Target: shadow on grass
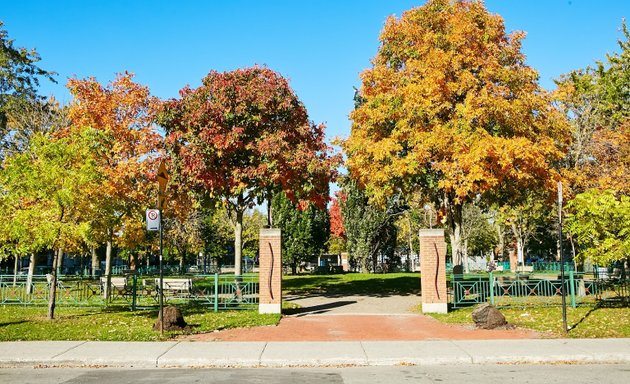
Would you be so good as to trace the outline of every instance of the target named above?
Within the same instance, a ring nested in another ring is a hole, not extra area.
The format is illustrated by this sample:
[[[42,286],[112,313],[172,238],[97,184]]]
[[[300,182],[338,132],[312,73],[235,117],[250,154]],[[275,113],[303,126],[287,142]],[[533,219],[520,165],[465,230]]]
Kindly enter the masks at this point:
[[[342,281],[341,275],[324,275],[320,276],[308,276],[291,278],[283,281],[283,289],[286,293],[304,295],[321,295],[333,297],[341,297],[355,295],[362,295],[374,297],[385,297],[395,295],[416,295],[420,294],[420,281],[419,277],[409,276],[404,276],[392,278],[379,277],[379,275],[374,275],[367,279],[359,279],[346,281]]]
[[[19,320],[17,321],[12,321],[1,323],[0,324],[0,328],[7,326],[15,325],[20,324],[31,322],[28,320]]]
[[[569,329],[572,330],[574,329],[584,322],[591,314],[600,309],[605,308],[626,308],[630,307],[630,301],[624,297],[619,298],[601,300],[591,309],[579,320],[575,324],[571,325]]]

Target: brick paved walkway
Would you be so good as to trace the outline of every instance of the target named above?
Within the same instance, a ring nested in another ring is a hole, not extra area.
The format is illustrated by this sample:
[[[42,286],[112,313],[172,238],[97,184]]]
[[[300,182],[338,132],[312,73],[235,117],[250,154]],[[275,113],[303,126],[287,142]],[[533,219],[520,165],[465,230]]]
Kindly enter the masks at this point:
[[[300,309],[288,311],[289,315],[285,315],[277,326],[272,326],[232,329],[205,334],[186,336],[180,339],[195,341],[333,341],[386,340],[452,340],[541,338],[545,336],[532,331],[519,329],[485,330],[476,329],[472,326],[451,325],[442,323],[429,316],[419,314],[413,309],[421,303],[418,296],[387,296],[383,297],[363,296],[329,297],[318,296],[316,297],[287,297],[287,301],[301,305]]]

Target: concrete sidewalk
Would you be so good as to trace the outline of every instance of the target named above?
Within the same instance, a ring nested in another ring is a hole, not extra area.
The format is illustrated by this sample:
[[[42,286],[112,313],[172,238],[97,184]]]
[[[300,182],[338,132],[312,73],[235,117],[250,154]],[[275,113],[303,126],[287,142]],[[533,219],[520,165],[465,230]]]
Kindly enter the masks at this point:
[[[376,341],[324,342],[84,342],[62,341],[34,342],[0,342],[0,367],[29,366],[52,367],[129,367],[152,368],[191,367],[272,367],[305,366],[313,367],[328,366],[374,366],[412,364],[417,365],[454,364],[545,363],[630,363],[630,339],[529,339],[521,340]]]

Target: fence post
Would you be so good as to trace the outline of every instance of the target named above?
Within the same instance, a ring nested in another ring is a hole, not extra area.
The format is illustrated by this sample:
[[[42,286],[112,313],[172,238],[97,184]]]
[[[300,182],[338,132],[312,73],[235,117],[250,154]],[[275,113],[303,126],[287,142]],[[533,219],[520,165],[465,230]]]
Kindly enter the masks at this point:
[[[575,292],[575,288],[574,273],[572,269],[570,269],[569,272],[570,296],[571,294],[571,304],[572,308],[576,308]]]
[[[218,312],[218,300],[219,296],[218,289],[218,273],[215,273],[214,276],[214,312]]]
[[[494,284],[493,273],[491,270],[489,273],[489,282],[490,298],[490,302],[493,307],[495,303],[494,296]]]

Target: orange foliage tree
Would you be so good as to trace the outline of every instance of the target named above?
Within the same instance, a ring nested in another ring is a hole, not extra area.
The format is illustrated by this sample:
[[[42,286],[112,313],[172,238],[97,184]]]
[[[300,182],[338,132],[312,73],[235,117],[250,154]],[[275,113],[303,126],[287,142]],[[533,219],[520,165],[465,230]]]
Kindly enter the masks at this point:
[[[350,174],[362,183],[376,200],[401,192],[421,191],[445,208],[455,263],[462,263],[462,206],[476,197],[493,198],[509,196],[536,185],[550,184],[555,175],[551,165],[560,158],[566,126],[563,116],[552,107],[549,95],[539,86],[537,72],[525,64],[525,58],[521,51],[522,32],[506,34],[502,18],[487,11],[481,1],[430,0],[424,6],[407,11],[398,19],[392,16],[388,19],[380,37],[381,45],[371,68],[363,72],[357,107],[350,115],[353,123],[350,137],[344,143]]]
[[[109,281],[111,273],[111,259],[113,243],[116,239],[130,247],[143,241],[145,234],[144,228],[138,225],[144,215],[144,209],[155,204],[157,195],[157,183],[155,183],[156,163],[162,141],[153,124],[154,116],[159,104],[158,99],[150,95],[149,89],[134,82],[132,74],[126,73],[117,76],[108,86],[101,85],[94,78],[80,79],[71,79],[68,83],[68,87],[74,98],[69,110],[69,115],[72,122],[72,129],[79,130],[90,127],[103,133],[104,146],[108,149],[101,154],[96,159],[105,181],[92,193],[92,202],[97,208],[92,221],[92,241],[96,244],[106,244],[106,266],[105,275]],[[106,298],[109,292],[107,287],[105,293]]]

